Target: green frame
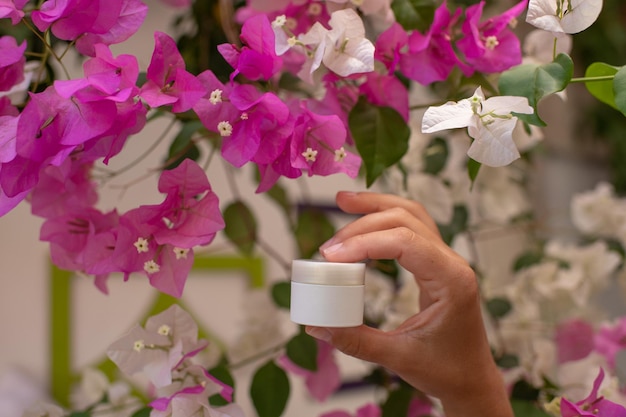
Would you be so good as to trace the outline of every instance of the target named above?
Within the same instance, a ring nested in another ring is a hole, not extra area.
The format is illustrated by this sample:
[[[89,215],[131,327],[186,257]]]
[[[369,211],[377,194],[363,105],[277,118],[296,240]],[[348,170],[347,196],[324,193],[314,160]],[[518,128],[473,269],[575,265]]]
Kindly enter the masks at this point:
[[[60,405],[68,406],[72,384],[76,379],[76,375],[72,369],[72,330],[72,308],[71,304],[73,272],[62,270],[51,264],[50,269],[50,278],[49,355],[49,383],[51,395]],[[225,256],[195,256],[192,271],[239,271],[247,275],[250,288],[262,288],[265,284],[264,262],[261,258],[255,257]],[[175,303],[182,305],[182,301],[174,297],[162,293],[158,293],[145,313],[136,321],[144,322],[147,318],[164,310]],[[117,370],[112,362],[105,358],[96,366],[110,376]],[[209,339],[222,348],[223,344],[218,338],[200,326],[199,331],[199,337]]]

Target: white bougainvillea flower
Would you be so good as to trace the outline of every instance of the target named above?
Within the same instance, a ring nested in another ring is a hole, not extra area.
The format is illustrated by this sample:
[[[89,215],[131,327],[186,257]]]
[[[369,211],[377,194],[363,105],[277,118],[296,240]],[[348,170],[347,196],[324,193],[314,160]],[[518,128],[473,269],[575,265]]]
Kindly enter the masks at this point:
[[[347,76],[353,74],[371,72],[374,68],[374,46],[370,40],[366,39],[363,22],[358,14],[352,9],[345,9],[332,13],[329,23],[331,30],[327,29],[317,21],[308,32],[298,37],[299,42],[311,48],[313,52],[301,72],[307,72],[311,74],[323,63],[329,69],[341,76]]]
[[[456,102],[449,102],[441,106],[429,107],[425,113],[422,122],[422,133],[430,133],[450,129],[467,127],[469,136],[474,139],[467,153],[473,159],[486,165],[495,167],[508,165],[520,156],[519,152],[513,139],[512,134],[518,119],[512,113],[532,114],[534,109],[528,104],[527,98],[514,96],[497,96],[486,99],[479,86],[472,97]]]
[[[602,0],[530,0],[527,14],[526,21],[538,28],[552,32],[573,34],[583,31],[596,21],[599,15],[603,5]]]

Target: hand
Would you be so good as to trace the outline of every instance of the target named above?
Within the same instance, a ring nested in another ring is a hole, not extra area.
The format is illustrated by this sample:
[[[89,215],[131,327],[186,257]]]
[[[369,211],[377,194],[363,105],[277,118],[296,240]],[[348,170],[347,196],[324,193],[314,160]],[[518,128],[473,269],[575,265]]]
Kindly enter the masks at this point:
[[[344,212],[365,215],[346,226],[320,248],[321,253],[330,262],[357,262],[366,259],[396,259],[402,267],[413,274],[420,289],[420,312],[407,320],[395,330],[387,332],[365,326],[350,328],[331,328],[307,327],[307,332],[314,337],[327,341],[346,354],[368,361],[377,363],[395,373],[417,389],[441,400],[447,416],[508,417],[513,415],[501,375],[493,360],[482,319],[480,299],[475,274],[467,262],[443,242],[435,223],[420,204],[396,196],[365,192],[359,193],[340,192],[337,196],[337,204]]]

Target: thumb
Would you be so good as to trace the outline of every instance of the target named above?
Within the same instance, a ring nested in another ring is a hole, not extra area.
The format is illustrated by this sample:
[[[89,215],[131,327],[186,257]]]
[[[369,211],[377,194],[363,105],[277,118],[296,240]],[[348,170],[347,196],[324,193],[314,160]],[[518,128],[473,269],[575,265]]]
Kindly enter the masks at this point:
[[[394,344],[390,339],[392,336],[380,330],[369,327],[365,325],[356,327],[342,328],[334,328],[306,326],[306,333],[315,338],[326,342],[330,344],[340,351],[348,355],[356,358],[386,366],[391,365],[388,363],[391,358],[398,356],[391,353],[389,347],[393,348]]]

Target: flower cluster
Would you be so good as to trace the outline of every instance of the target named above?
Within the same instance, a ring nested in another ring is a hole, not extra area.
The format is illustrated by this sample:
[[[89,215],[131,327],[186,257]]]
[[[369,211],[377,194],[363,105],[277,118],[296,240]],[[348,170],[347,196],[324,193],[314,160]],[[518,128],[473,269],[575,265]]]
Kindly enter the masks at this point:
[[[131,376],[141,372],[147,377],[156,398],[148,404],[152,408],[151,417],[191,415],[237,417],[244,415],[236,404],[232,404],[216,408],[209,404],[209,398],[215,395],[219,395],[228,402],[232,401],[233,389],[213,376],[200,364],[193,362],[193,358],[207,347],[207,341],[198,340],[198,327],[191,317],[176,304],[164,311],[149,318],[143,327],[138,324],[119,340],[111,345],[107,351],[109,358],[126,374]]]

